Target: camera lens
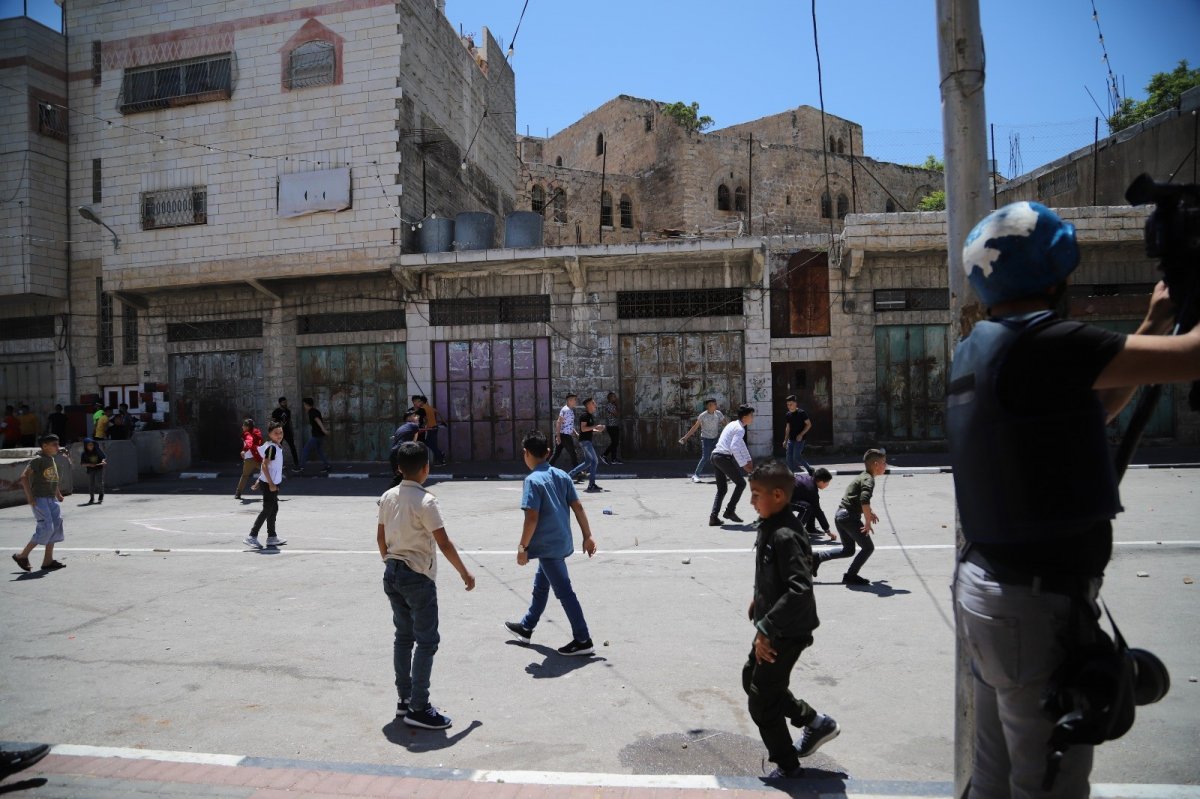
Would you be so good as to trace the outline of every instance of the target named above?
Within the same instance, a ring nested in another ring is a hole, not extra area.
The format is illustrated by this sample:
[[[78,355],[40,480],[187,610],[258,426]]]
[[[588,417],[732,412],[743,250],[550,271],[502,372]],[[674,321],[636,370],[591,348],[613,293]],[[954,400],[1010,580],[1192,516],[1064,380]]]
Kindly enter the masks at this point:
[[[1133,666],[1134,678],[1133,694],[1136,705],[1140,706],[1158,702],[1168,693],[1170,685],[1169,673],[1161,660],[1148,650],[1130,648],[1126,652]]]

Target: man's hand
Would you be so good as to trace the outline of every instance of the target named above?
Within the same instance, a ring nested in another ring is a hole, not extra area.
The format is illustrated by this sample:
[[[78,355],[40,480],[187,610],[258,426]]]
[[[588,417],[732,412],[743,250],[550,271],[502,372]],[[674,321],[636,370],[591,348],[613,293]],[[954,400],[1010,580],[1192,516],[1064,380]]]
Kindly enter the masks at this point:
[[[775,663],[777,652],[772,646],[768,638],[759,631],[754,640],[754,650],[756,662],[760,664],[765,663]]]
[[[831,541],[835,541],[835,542],[839,540],[838,535],[830,529],[824,530],[824,534],[829,537]]]
[[[1176,308],[1175,303],[1171,300],[1166,284],[1160,280],[1154,289],[1144,325],[1146,333],[1159,334],[1168,332],[1175,318]]]
[[[593,557],[596,551],[596,544],[594,538],[589,536],[583,540],[582,547],[589,557]]]
[[[752,473],[754,469],[753,462],[749,461],[744,467],[744,471],[748,474]]]
[[[869,513],[870,522],[873,524],[879,522],[879,517],[873,511]]]
[[[869,521],[861,528],[860,532],[865,535],[873,535],[872,523]]]
[[[754,615],[754,601],[752,600],[749,605],[748,610],[748,619],[753,623]]]
[[[277,484],[272,483],[270,484],[269,485],[269,490],[273,492],[277,492],[278,488]]]
[[[528,553],[524,551],[519,551],[516,558],[518,565],[524,566],[528,563],[529,559]]]
[[[462,578],[465,586],[465,590],[470,591],[474,589],[475,585],[475,578],[469,571],[465,571],[460,575]]]
[[[60,492],[56,494],[56,501],[60,503],[64,503],[65,499],[64,495]]]

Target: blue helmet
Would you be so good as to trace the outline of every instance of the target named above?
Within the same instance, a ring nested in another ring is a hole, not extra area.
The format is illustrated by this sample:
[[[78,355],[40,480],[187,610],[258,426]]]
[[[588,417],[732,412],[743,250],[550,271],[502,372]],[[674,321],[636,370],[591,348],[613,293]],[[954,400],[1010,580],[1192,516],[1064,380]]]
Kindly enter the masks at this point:
[[[1009,204],[992,212],[977,224],[967,236],[963,250],[963,267],[971,286],[986,306],[1035,295],[1063,281],[1077,267],[1080,255],[1073,225],[1064,221],[1052,211],[1039,203],[1023,201]]]

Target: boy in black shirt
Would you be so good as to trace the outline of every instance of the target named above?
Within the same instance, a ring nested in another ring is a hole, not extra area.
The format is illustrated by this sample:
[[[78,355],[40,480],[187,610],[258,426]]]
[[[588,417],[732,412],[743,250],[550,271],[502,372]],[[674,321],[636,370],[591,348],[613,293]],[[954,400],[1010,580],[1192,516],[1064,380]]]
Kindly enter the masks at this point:
[[[785,456],[788,467],[792,472],[798,471],[802,468],[810,474],[813,470],[811,466],[801,455],[805,447],[805,437],[813,425],[807,413],[799,407],[797,397],[790,394],[786,399],[787,412],[785,416],[785,431],[783,443],[785,451]]]
[[[768,778],[796,778],[804,775],[798,761],[841,733],[837,722],[796,697],[789,690],[790,674],[803,650],[813,643],[812,631],[819,625],[810,570],[812,550],[799,522],[789,509],[795,478],[785,464],[771,460],[754,471],[750,478],[751,503],[761,518],[756,540],[754,597],[748,613],[756,629],[753,646],[743,670],[742,679],[750,713],[767,747],[769,759],[777,765]],[[803,729],[799,740],[793,745],[786,722]]]
[[[584,403],[584,412],[578,415],[579,429],[579,442],[585,459],[568,473],[576,483],[582,479],[582,474],[585,470],[588,475],[588,485],[585,491],[589,493],[596,493],[604,490],[595,483],[599,462],[592,440],[594,432],[601,432],[605,431],[605,426],[595,424],[595,416],[596,404],[593,398],[587,398]]]

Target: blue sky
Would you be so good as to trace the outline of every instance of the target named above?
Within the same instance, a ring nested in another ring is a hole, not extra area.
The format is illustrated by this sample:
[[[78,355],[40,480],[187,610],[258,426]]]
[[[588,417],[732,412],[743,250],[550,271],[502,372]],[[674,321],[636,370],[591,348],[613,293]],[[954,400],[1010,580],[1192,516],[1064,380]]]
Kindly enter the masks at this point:
[[[810,3],[803,0],[607,0],[603,4],[573,0],[531,0],[515,44],[519,132],[554,133],[614,96],[624,94],[669,101],[697,102],[720,126],[750,120],[802,104],[819,106]],[[1092,141],[1093,119],[1100,114],[1085,90],[1087,86],[1107,115],[1105,68],[1090,0],[980,0],[987,60],[986,100],[988,120],[995,125],[996,156],[1001,172],[1010,174],[1010,134],[1017,133],[1024,172]],[[909,163],[942,151],[934,0],[817,0],[817,10],[826,110],[862,124],[869,156]],[[1200,67],[1200,0],[1094,0],[1112,66],[1127,96],[1143,99],[1145,83],[1153,73],[1173,69],[1181,57]],[[448,19],[470,33],[486,26],[508,46],[525,0],[447,0]]]

